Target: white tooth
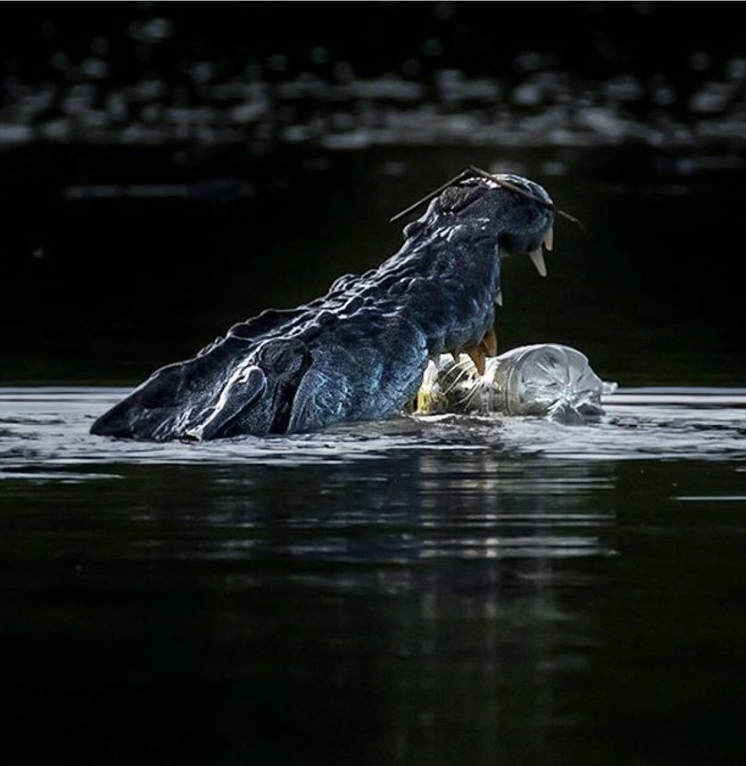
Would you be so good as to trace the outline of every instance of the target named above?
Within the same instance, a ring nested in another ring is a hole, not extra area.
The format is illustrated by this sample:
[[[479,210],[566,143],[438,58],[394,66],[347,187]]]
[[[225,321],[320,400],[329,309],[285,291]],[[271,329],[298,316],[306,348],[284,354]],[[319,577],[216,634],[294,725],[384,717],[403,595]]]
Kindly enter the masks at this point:
[[[503,305],[503,298],[502,291],[500,290],[496,293],[495,302],[497,306],[502,307]]]
[[[529,252],[529,256],[534,264],[537,270],[542,277],[547,277],[547,272],[543,254],[541,247],[538,247],[535,251]]]
[[[543,240],[544,245],[547,251],[551,251],[553,249],[554,239],[554,234],[553,227],[550,227],[545,234]]]

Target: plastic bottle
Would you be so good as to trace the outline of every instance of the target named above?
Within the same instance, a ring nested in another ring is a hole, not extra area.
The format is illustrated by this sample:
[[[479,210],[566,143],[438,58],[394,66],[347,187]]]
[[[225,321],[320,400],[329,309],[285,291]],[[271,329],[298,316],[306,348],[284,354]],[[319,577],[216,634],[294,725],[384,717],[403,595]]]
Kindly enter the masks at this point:
[[[613,393],[617,384],[603,382],[591,368],[587,357],[579,351],[570,347],[554,344],[538,344],[517,348],[488,360],[485,378],[491,377],[498,393],[494,398],[494,409],[505,414],[542,416],[563,422],[580,422],[603,415],[601,395]]]

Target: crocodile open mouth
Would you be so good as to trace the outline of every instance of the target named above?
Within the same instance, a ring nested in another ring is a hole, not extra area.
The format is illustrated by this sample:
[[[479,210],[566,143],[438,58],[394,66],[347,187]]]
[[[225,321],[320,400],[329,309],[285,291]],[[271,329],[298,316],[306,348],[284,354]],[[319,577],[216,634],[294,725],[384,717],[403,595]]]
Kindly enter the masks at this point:
[[[526,198],[549,210],[555,215],[565,218],[584,230],[582,223],[569,213],[556,207],[552,199],[538,185],[526,186],[527,180],[510,174],[492,173],[472,165],[391,218],[390,222],[398,221],[420,208],[450,187],[471,178],[481,178],[489,181],[496,185]],[[544,253],[552,251],[554,243],[554,221],[552,220],[547,227],[539,244],[526,252],[540,275],[546,277],[547,271]],[[498,290],[494,301],[500,308],[503,304],[502,291]],[[492,339],[486,338],[491,347]],[[478,368],[484,366],[477,363]]]
[[[547,269],[545,259],[545,251],[548,252],[552,251],[554,243],[554,228],[552,223],[547,228],[542,238],[541,244],[536,248],[528,252],[528,255],[540,276],[547,277]],[[503,302],[502,290],[500,288],[495,297],[495,301],[498,306],[502,308]]]
[[[500,188],[531,201],[540,209],[543,208],[549,215],[543,229],[539,228],[533,235],[523,236],[512,236],[507,233],[498,250],[497,258],[515,255],[527,255],[541,277],[547,277],[545,254],[553,250],[554,242],[554,232],[555,214],[559,213],[573,220],[574,218],[557,209],[552,199],[542,187],[527,179],[510,174],[492,174],[473,166],[463,173],[468,177],[479,177]],[[486,367],[486,358],[497,356],[497,337],[493,326],[486,334],[480,343],[462,350],[471,358],[479,375],[484,375]],[[499,285],[494,299],[497,309],[503,306],[503,291]]]

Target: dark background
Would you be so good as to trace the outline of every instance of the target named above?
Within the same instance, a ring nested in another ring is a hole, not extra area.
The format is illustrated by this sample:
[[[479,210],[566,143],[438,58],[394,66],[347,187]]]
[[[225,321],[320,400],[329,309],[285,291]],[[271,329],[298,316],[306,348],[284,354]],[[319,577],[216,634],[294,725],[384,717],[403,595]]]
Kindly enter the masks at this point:
[[[539,340],[575,344],[621,383],[743,383],[746,367],[740,341],[745,316],[740,278],[740,218],[744,203],[746,42],[735,3],[197,3],[4,4],[0,9],[2,92],[0,104],[0,205],[3,212],[0,383],[134,383],[162,364],[193,353],[232,324],[270,305],[285,306],[313,298],[339,274],[375,266],[398,247],[401,225],[387,225],[387,218],[470,163],[527,174],[544,184],[559,204],[584,220],[591,237],[561,222],[547,283],[536,280],[526,264],[511,263],[506,271],[505,307],[500,336],[503,348]]]

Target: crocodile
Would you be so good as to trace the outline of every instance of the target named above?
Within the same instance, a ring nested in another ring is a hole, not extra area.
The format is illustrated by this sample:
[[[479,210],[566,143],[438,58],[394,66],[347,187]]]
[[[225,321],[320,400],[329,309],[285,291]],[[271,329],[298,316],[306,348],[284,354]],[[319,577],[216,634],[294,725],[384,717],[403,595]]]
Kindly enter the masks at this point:
[[[235,326],[192,358],[160,368],[91,426],[92,434],[149,441],[196,440],[315,431],[338,423],[386,419],[397,415],[415,398],[430,360],[444,353],[468,354],[482,373],[486,356],[496,355],[495,318],[501,299],[500,281],[501,259],[507,255],[528,254],[543,277],[546,273],[543,248],[551,249],[555,208],[547,192],[537,183],[513,174],[463,174],[431,196],[425,214],[405,226],[403,247],[379,266],[358,276],[350,274],[338,278],[324,296],[293,309],[270,309]]]

